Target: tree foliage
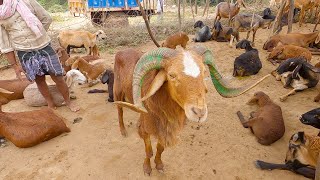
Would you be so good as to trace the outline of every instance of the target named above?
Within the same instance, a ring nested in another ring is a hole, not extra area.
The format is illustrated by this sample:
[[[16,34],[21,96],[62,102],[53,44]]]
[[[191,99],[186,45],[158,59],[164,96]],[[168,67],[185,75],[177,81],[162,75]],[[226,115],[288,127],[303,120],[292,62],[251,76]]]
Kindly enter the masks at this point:
[[[68,4],[68,0],[37,0],[45,9],[50,11],[53,12],[63,11],[67,9]]]

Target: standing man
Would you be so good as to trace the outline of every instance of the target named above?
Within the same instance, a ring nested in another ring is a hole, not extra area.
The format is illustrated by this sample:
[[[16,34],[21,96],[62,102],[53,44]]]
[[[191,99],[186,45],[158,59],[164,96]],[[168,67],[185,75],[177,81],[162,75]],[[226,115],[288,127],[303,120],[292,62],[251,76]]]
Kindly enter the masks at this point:
[[[48,107],[54,109],[56,108],[51,95],[49,92],[48,86],[45,80],[45,75],[50,75],[64,99],[66,104],[70,110],[75,112],[79,110],[79,107],[70,101],[68,88],[63,78],[63,69],[55,52],[50,45],[51,40],[46,31],[48,30],[52,20],[47,11],[35,0],[0,0],[0,49],[1,53],[5,54],[11,65],[13,65],[17,78],[21,79],[21,75],[22,69],[25,73],[28,80],[36,82],[39,90],[48,103]],[[22,68],[18,65],[15,56],[14,51],[16,51]]]

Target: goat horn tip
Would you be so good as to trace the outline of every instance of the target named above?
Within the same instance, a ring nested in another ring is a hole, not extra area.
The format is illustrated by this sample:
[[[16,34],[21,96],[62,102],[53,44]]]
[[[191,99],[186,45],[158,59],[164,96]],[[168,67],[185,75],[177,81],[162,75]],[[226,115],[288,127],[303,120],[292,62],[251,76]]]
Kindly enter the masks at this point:
[[[130,109],[139,113],[148,113],[148,112],[145,108],[140,105],[136,105],[129,103],[120,101],[117,101],[113,102],[113,104],[123,107],[129,108]]]

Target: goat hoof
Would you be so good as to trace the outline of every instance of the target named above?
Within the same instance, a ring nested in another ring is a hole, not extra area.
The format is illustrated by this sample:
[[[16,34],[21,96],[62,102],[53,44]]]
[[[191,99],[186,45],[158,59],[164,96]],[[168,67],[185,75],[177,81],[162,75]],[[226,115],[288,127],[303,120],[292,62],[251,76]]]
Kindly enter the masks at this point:
[[[164,171],[164,166],[162,162],[158,163],[156,163],[156,169],[161,173],[165,172]]]
[[[127,137],[128,135],[126,130],[122,130],[124,131],[121,131],[121,135],[124,137]]]
[[[114,102],[114,100],[110,98],[109,97],[107,101],[110,102]]]
[[[280,100],[282,102],[283,102],[288,98],[282,97],[281,97]]]
[[[144,174],[146,174],[150,176],[152,171],[150,163],[150,160],[149,163],[145,162],[143,166]]]

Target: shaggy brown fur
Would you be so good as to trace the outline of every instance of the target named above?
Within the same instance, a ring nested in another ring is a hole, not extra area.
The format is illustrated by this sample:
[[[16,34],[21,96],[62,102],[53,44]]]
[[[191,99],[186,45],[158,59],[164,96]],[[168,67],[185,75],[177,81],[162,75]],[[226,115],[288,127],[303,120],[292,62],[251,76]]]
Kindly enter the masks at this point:
[[[254,94],[254,97],[248,102],[251,104],[258,104],[259,108],[257,112],[252,112],[250,119],[245,120],[239,110],[237,113],[242,124],[246,128],[250,128],[252,132],[257,138],[259,143],[263,145],[270,145],[278,140],[284,135],[285,129],[282,113],[281,107],[275,104],[269,97],[269,96],[262,92],[258,92]]]
[[[265,42],[263,48],[264,50],[268,50],[269,52],[274,48],[280,43],[284,45],[293,45],[301,47],[308,48],[309,44],[310,44],[314,42],[318,43],[318,36],[319,32],[315,32],[311,33],[305,34],[300,33],[296,33],[280,34],[272,36],[270,39]]]
[[[206,92],[206,87],[203,80],[199,80],[204,77],[204,66],[198,58],[196,62],[200,66],[201,73],[197,78],[193,78],[178,73],[183,71],[183,66],[181,63],[182,56],[179,55],[167,61],[166,69],[161,71],[155,70],[150,71],[144,78],[142,88],[142,96],[146,95],[150,87],[154,87],[154,82],[159,82],[159,74],[162,78],[163,73],[165,73],[166,80],[156,92],[150,97],[143,101],[145,107],[148,111],[148,113],[140,113],[140,118],[138,124],[138,130],[140,137],[144,140],[145,144],[146,157],[144,163],[144,173],[151,174],[151,168],[150,159],[153,155],[150,137],[151,134],[158,140],[157,147],[157,152],[155,157],[156,169],[159,170],[163,170],[163,164],[161,159],[161,155],[165,147],[174,145],[177,141],[177,135],[183,127],[185,123],[186,117],[185,111],[182,107],[188,106],[196,100],[198,108],[193,108],[194,113],[197,114],[198,120],[206,114],[206,109],[199,109],[206,107],[206,101],[203,99]],[[132,88],[134,68],[140,58],[142,53],[133,49],[127,49],[117,53],[115,57],[114,74],[114,101],[126,101],[132,103],[133,101],[133,92]],[[120,129],[123,136],[127,135],[123,121],[123,111],[122,107],[118,106],[118,113]],[[196,98],[192,92],[197,92]],[[179,97],[175,96],[179,91]],[[175,80],[179,78],[179,83]],[[192,83],[192,87],[187,85]],[[179,101],[180,105],[175,101]]]
[[[13,94],[8,94],[0,93],[0,104],[5,104],[12,100],[21,99],[23,99],[23,92],[30,83],[31,85],[31,82],[25,78],[21,80],[17,79],[9,80],[0,80],[0,88],[6,89],[7,90],[13,92]]]
[[[301,57],[308,61],[309,62],[311,61],[312,55],[310,51],[308,49],[293,45],[280,45],[278,46],[272,50],[268,57],[268,60],[274,64],[277,63],[281,63],[282,61],[290,58]]]
[[[183,32],[179,32],[177,33],[172,35],[166,38],[166,40],[162,43],[161,47],[165,47],[173,49],[176,49],[176,46],[179,45],[185,49],[188,41],[189,41],[189,38],[187,34]]]

